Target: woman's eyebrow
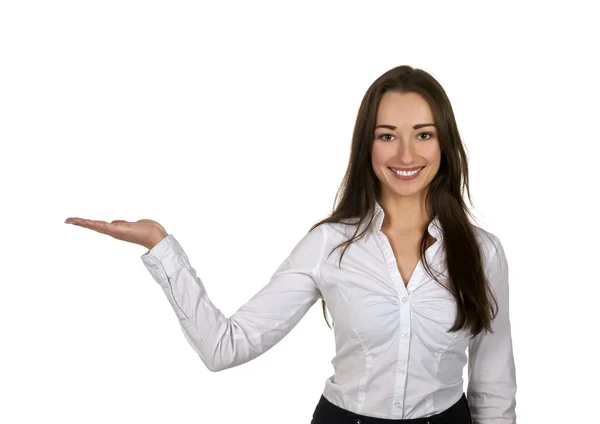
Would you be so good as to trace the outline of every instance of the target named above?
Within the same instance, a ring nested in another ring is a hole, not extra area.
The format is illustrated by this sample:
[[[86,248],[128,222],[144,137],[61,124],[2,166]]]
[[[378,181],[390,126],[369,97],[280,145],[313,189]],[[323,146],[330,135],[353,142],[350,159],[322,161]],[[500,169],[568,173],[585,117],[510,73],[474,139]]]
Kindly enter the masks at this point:
[[[428,126],[433,126],[437,128],[435,124],[431,123],[426,123],[422,124],[417,124],[413,126],[413,129],[417,129]],[[395,126],[383,124],[379,124],[381,125],[377,125],[375,129],[380,128],[386,128],[391,130],[395,130],[397,127]]]

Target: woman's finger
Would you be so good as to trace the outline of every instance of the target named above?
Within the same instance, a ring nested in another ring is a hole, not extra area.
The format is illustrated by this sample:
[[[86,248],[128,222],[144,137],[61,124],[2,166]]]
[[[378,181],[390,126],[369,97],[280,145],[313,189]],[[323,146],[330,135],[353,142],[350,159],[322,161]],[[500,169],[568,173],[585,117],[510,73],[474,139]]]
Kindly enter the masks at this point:
[[[70,223],[86,228],[96,231],[100,233],[111,235],[117,235],[121,226],[117,224],[107,223],[109,222],[98,220],[91,220],[79,218],[69,218],[64,222]]]

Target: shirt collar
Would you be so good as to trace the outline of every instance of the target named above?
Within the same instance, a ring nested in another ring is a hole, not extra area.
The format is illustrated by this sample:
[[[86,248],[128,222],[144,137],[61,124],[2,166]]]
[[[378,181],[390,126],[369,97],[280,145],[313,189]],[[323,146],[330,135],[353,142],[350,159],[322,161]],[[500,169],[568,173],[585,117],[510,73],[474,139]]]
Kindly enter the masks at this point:
[[[438,240],[443,240],[443,232],[441,224],[437,216],[437,214],[430,223],[427,228],[429,233]],[[375,201],[374,210],[374,216],[372,224],[374,229],[381,230],[382,225],[384,218],[384,211],[382,207],[379,202]]]

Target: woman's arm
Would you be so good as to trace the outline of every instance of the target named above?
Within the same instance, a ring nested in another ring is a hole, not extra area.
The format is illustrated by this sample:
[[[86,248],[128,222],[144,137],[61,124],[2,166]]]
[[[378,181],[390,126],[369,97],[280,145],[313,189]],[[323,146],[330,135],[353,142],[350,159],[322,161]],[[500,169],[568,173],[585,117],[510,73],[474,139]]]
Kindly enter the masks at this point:
[[[502,244],[496,236],[492,235],[493,246],[486,273],[498,303],[498,313],[492,324],[493,333],[482,332],[472,339],[469,345],[468,384],[467,395],[474,424],[516,424],[516,376],[512,345],[511,326],[509,316],[509,297],[508,264]]]
[[[304,236],[271,277],[270,282],[229,318],[213,305],[202,282],[196,273],[183,249],[173,235],[169,235],[141,257],[148,270],[163,289],[176,314],[185,337],[209,370],[215,372],[243,364],[263,354],[286,336],[321,296],[318,283],[321,262],[323,258],[325,241],[323,226],[319,226]],[[224,279],[223,284],[229,283]]]

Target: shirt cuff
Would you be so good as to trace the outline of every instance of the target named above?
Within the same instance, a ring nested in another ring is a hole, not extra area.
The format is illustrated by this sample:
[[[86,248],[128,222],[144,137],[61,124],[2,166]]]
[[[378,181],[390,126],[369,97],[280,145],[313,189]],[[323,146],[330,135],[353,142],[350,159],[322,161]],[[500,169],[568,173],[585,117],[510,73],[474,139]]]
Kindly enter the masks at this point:
[[[168,277],[170,276],[183,267],[189,261],[182,247],[172,234],[169,234],[151,249],[142,255],[141,258],[144,263],[149,269],[158,271],[160,264]]]

